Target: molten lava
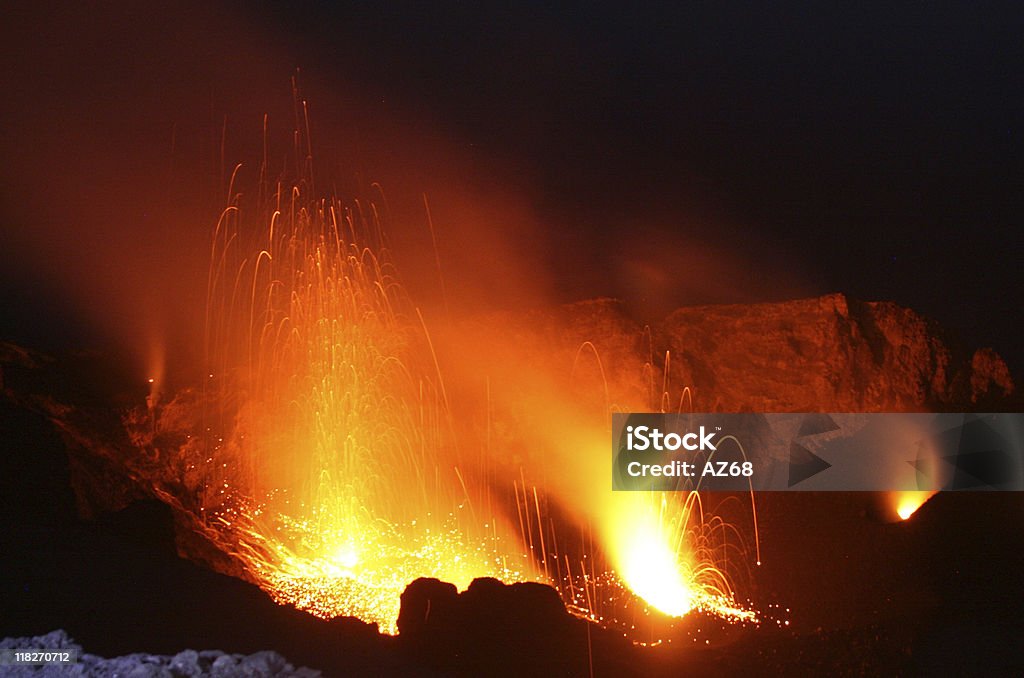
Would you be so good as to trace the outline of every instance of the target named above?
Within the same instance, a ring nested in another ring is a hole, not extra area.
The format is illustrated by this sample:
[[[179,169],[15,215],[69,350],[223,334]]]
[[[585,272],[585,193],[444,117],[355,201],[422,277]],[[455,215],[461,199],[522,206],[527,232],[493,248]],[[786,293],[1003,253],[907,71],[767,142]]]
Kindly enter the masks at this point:
[[[892,494],[893,507],[897,516],[901,520],[907,520],[927,501],[937,493],[933,490],[925,490],[923,491],[914,491],[896,492]]]
[[[623,584],[649,605],[667,616],[680,617],[696,609],[732,622],[757,622],[757,613],[736,603],[730,577],[714,563],[727,561],[730,550],[737,550],[733,557],[741,555],[738,543],[729,544],[725,537],[729,530],[720,519],[705,520],[697,493],[616,492],[611,503],[618,518],[605,522],[610,557]]]
[[[384,257],[360,244],[360,236],[380,238],[378,223],[336,203],[303,204],[298,186],[289,192],[279,191],[263,232],[255,241],[239,227],[241,209],[234,205],[225,210],[214,237],[208,316],[208,351],[212,367],[205,405],[214,452],[203,462],[207,470],[201,508],[207,524],[273,598],[327,618],[346,614],[378,623],[384,631],[395,631],[401,590],[416,577],[437,577],[464,587],[475,577],[489,576],[508,581],[527,577],[527,560],[504,549],[505,529],[493,516],[476,515],[473,497],[462,482],[458,452],[450,436],[442,386],[430,376],[430,347]]]
[[[632,534],[628,535],[622,546],[622,576],[625,583],[639,596],[661,612],[671,616],[683,616],[694,608],[694,592],[683,569],[679,567],[678,556],[669,546],[666,539],[648,524],[644,523],[637,526]]]

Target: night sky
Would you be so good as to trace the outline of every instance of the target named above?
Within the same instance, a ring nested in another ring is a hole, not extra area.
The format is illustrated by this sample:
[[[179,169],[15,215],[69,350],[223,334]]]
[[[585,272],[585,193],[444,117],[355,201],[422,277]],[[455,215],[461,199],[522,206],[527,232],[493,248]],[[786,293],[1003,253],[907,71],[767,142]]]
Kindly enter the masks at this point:
[[[13,7],[3,22],[0,221],[0,334],[46,344],[87,335],[84,326],[133,326],[106,302],[126,291],[157,329],[182,325],[199,294],[178,279],[205,279],[205,240],[222,202],[219,139],[227,116],[227,165],[258,154],[262,113],[281,123],[275,138],[288,139],[291,77],[297,67],[310,106],[320,187],[355,193],[380,180],[399,214],[411,215],[405,266],[411,278],[429,279],[431,267],[414,261],[423,237],[421,192],[430,195],[443,266],[454,290],[501,306],[505,279],[536,276],[547,300],[565,301],[602,295],[622,296],[641,314],[654,316],[681,304],[775,300],[840,291],[865,300],[894,300],[937,320],[973,345],[993,345],[1020,372],[1024,360],[1015,329],[1024,325],[1020,271],[1024,198],[1024,11],[1019,4],[944,3],[896,8],[763,5],[667,7],[515,3],[500,6],[294,2],[180,6],[175,9]]]

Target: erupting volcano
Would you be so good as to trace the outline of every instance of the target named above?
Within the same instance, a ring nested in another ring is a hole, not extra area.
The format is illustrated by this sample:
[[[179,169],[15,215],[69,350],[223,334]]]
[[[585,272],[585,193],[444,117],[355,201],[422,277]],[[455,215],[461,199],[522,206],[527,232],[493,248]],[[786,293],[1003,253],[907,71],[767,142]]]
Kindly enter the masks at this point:
[[[1024,418],[1021,393],[1020,146],[1020,7],[937,6],[770,8],[549,3],[84,3],[12,2],[4,5],[0,156],[0,665],[77,662],[74,674],[475,676],[870,675],[1023,674],[1019,535],[1024,524]]]
[[[394,632],[400,592],[415,577],[439,577],[465,587],[474,576],[520,579],[529,564],[508,552],[504,527],[473,507],[479,496],[464,485],[438,378],[429,378],[429,344],[385,257],[360,242],[379,228],[375,216],[361,215],[335,202],[304,203],[300,187],[278,187],[267,228],[250,252],[240,242],[252,236],[235,230],[238,208],[231,206],[222,218],[215,239],[211,277],[210,348],[212,370],[203,405],[209,411],[207,444],[216,437],[217,443],[191,461],[190,467],[213,469],[202,479],[204,523],[227,532],[216,540],[245,562],[249,573],[275,597],[325,617],[351,614]]]
[[[141,458],[127,462],[132,477],[177,511],[181,519],[228,558],[219,567],[255,582],[275,600],[326,618],[354,616],[396,633],[401,591],[418,577],[438,578],[464,588],[475,578],[492,577],[504,582],[538,580],[555,585],[570,609],[587,618],[620,625],[640,599],[667,616],[680,617],[697,608],[732,621],[756,621],[756,614],[736,604],[730,577],[718,566],[723,550],[743,552],[741,538],[719,519],[706,520],[697,493],[682,497],[617,495],[608,489],[585,501],[558,497],[557,487],[527,486],[523,470],[488,457],[497,453],[454,418],[428,324],[409,298],[389,257],[384,227],[374,203],[312,197],[312,176],[260,186],[254,201],[235,193],[236,168],[229,194],[235,197],[219,217],[212,237],[205,328],[205,382],[166,398],[161,392],[162,374],[151,377],[147,407],[134,410],[125,420]],[[559,553],[558,537],[579,528],[543,514],[547,496],[575,507],[598,539]],[[565,442],[556,460],[584,451],[587,474],[601,472],[606,456]],[[554,394],[516,404],[539,413]],[[589,425],[597,437],[605,434],[606,411]],[[305,132],[296,132],[296,150],[305,148]]]
[[[243,564],[246,574],[277,599],[325,617],[356,616],[394,633],[401,591],[416,577],[438,577],[465,587],[473,577],[492,576],[507,581],[524,578],[531,567],[525,557],[509,549],[505,525],[476,505],[482,495],[464,482],[476,469],[461,468],[439,378],[430,374],[430,344],[386,259],[386,252],[364,246],[361,239],[381,235],[377,219],[331,201],[307,201],[299,186],[278,186],[272,197],[264,230],[255,233],[239,227],[243,209],[233,204],[224,211],[214,235],[207,319],[209,374],[195,401],[183,406],[202,427],[187,435],[174,460],[185,485],[165,492],[219,548]],[[156,432],[163,427],[157,411]]]

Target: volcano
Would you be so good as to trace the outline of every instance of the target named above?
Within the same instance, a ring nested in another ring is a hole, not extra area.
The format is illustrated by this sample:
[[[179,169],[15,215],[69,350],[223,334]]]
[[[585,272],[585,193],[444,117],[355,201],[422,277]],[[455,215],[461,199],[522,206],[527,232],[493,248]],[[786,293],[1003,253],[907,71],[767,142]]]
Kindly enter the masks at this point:
[[[454,585],[429,577],[406,582],[395,637],[355,618],[318,619],[290,604],[276,605],[234,552],[223,548],[174,495],[174,468],[193,423],[172,405],[189,399],[187,391],[167,396],[163,405],[146,404],[147,382],[117,369],[109,356],[72,353],[54,356],[7,343],[0,350],[3,397],[3,587],[0,636],[30,636],[64,628],[89,651],[110,656],[138,651],[174,654],[187,647],[217,647],[228,652],[280,651],[292,662],[325,670],[394,675],[567,674],[726,674],[800,667],[816,672],[855,668],[880,672],[987,667],[996,670],[1022,666],[1010,640],[1022,631],[1015,609],[1024,589],[1015,554],[1024,505],[1017,493],[941,493],[903,523],[872,520],[883,497],[854,493],[768,493],[757,496],[761,554],[740,592],[760,614],[760,624],[735,626],[706,611],[694,611],[668,624],[642,605],[629,608],[650,638],[622,633],[623,623],[578,613],[552,568],[538,582],[510,583],[480,577],[459,593]],[[605,393],[626,400],[667,383],[686,384],[694,406],[705,411],[1019,411],[1019,397],[1006,364],[991,350],[968,351],[919,314],[891,303],[867,303],[832,295],[781,303],[680,308],[658,323],[642,324],[617,301],[603,299],[525,312],[492,314],[460,322],[435,335],[439,360],[456,351],[467,374],[479,373],[478,356],[459,347],[485,342],[490,365],[511,365],[513,375],[541,361],[561,366],[587,394],[599,372]],[[531,442],[522,424],[535,404],[534,384],[494,368],[490,383],[495,407],[489,410],[493,445],[528,467]],[[578,509],[556,492],[545,508],[545,524],[571,523]],[[155,413],[159,418],[144,446],[130,423]],[[579,357],[582,344],[592,346],[601,370]],[[160,484],[144,470],[153,467],[170,469]],[[457,376],[448,397],[459,399]]]

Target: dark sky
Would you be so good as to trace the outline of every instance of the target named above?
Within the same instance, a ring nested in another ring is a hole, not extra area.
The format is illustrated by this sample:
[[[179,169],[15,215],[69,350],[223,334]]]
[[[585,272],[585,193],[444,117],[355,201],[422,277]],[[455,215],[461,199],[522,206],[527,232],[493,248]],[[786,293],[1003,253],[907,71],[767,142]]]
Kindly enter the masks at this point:
[[[142,236],[140,261],[161,260],[160,242],[180,239],[152,210],[212,226],[202,182],[217,183],[217,139],[224,115],[231,121],[230,139],[258,141],[260,113],[289,110],[289,74],[300,67],[324,174],[338,185],[388,179],[395,202],[415,203],[421,191],[437,191],[441,222],[445,221],[445,190],[486,193],[473,208],[451,207],[453,223],[469,210],[482,230],[490,210],[524,215],[531,228],[508,231],[507,242],[532,242],[515,253],[521,270],[542,271],[556,297],[567,300],[606,294],[622,296],[650,314],[684,303],[751,301],[842,291],[863,299],[891,299],[934,318],[975,345],[993,345],[1020,369],[1022,213],[1024,190],[1024,10],[1015,4],[946,3],[885,7],[742,3],[737,6],[564,3],[453,4],[288,2],[171,9],[15,10],[4,31],[2,229],[5,264],[0,283],[21,305],[44,304],[56,316],[63,288],[40,261],[48,246],[30,235],[36,223],[99,219],[92,211],[118,213],[109,196],[121,194],[127,213],[163,224]],[[457,270],[466,228],[465,223],[439,232],[447,265]],[[3,327],[29,327],[39,315],[5,302]],[[242,156],[253,149],[240,140],[227,149]],[[180,257],[204,250],[201,238]],[[61,211],[70,184],[80,186]]]

